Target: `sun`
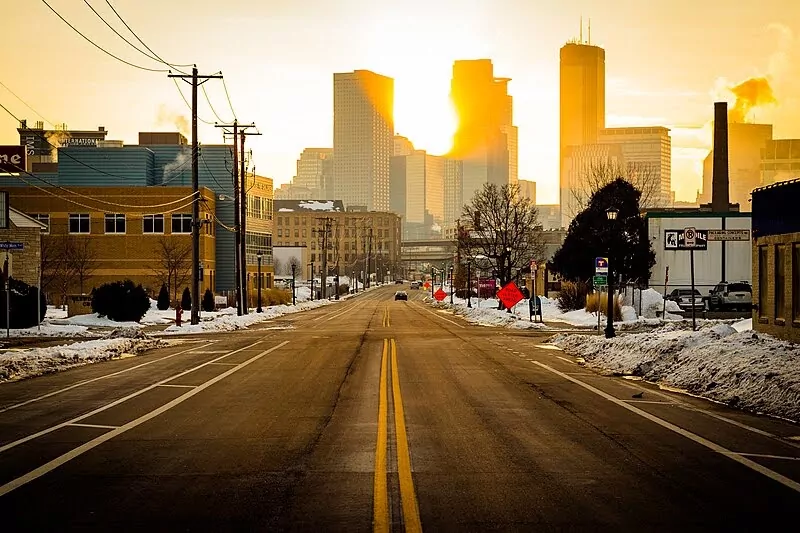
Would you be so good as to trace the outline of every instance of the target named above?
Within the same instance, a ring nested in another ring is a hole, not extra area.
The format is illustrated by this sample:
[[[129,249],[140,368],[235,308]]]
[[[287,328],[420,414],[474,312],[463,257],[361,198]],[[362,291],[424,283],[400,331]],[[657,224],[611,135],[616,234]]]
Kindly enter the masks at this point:
[[[445,155],[451,150],[454,136],[457,126],[457,117],[446,87],[440,91],[434,91],[430,84],[422,83],[413,83],[406,80],[396,79],[395,84],[395,100],[394,117],[396,134],[406,137],[413,143],[415,148],[419,150],[424,150],[433,155]]]

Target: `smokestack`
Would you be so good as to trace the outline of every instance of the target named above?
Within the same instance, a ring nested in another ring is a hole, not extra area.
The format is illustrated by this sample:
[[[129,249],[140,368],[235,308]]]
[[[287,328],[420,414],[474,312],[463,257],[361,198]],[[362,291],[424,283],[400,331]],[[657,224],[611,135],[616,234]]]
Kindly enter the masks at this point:
[[[728,212],[730,210],[729,197],[728,135],[728,119],[727,102],[715,102],[714,106],[715,110],[713,145],[712,203],[712,211],[716,213]]]

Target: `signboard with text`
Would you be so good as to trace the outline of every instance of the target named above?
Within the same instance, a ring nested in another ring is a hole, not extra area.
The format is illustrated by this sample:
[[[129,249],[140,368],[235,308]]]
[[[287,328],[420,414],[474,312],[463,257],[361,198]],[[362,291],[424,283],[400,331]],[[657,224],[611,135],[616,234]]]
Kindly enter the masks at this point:
[[[512,308],[520,301],[525,298],[513,281],[512,281],[500,289],[497,294],[498,298],[506,308]]]
[[[26,150],[24,146],[14,145],[2,145],[0,148],[0,172],[17,173],[24,171],[26,168]]]
[[[726,229],[724,230],[708,230],[708,241],[751,241],[751,233],[749,229]]]
[[[708,236],[709,230],[692,228],[685,228],[683,229],[675,229],[665,230],[664,245],[664,249],[669,251],[692,250],[707,250]]]
[[[608,258],[602,257],[596,257],[595,260],[595,274],[608,274]]]

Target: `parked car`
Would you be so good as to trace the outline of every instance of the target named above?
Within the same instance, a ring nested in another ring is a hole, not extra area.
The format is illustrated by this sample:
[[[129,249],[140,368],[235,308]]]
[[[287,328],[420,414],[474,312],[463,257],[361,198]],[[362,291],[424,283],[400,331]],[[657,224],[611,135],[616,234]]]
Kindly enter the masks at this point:
[[[403,300],[407,301],[408,297],[407,292],[403,291],[397,291],[395,294],[394,299],[397,300]]]
[[[742,281],[740,282],[721,282],[710,291],[708,301],[710,310],[714,311],[719,310],[750,310],[752,305],[752,288],[749,282]]]
[[[692,289],[680,288],[682,289],[675,289],[669,294],[668,299],[676,302],[683,311],[691,311],[693,306],[697,312],[705,309],[705,303],[700,292],[696,289],[692,293]]]

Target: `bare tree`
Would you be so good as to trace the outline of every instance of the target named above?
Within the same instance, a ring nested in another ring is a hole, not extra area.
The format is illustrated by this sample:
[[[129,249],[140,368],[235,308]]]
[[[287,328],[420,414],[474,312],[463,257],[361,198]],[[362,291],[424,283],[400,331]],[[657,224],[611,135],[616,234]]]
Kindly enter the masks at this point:
[[[530,265],[531,260],[543,260],[544,250],[540,235],[537,209],[530,199],[520,195],[518,184],[499,186],[492,184],[484,184],[483,188],[475,194],[470,204],[464,205],[457,241],[460,257],[468,259],[478,259],[486,261],[497,273],[504,285],[513,278],[514,269],[518,271]]]
[[[156,255],[156,262],[152,269],[158,282],[166,285],[172,296],[172,300],[176,302],[178,289],[187,283],[191,277],[191,257],[192,249],[190,243],[182,241],[178,238],[163,237],[159,239]]]
[[[277,276],[282,274],[284,266],[282,261],[280,259],[276,258],[273,257],[273,264],[274,274]]]
[[[84,294],[84,286],[86,282],[98,268],[97,258],[97,254],[90,238],[86,237],[69,237],[65,240],[66,246],[66,261],[78,282],[80,293]]]
[[[632,162],[624,165],[610,159],[605,159],[597,161],[586,169],[581,178],[579,184],[571,189],[572,200],[570,214],[574,218],[587,207],[593,194],[607,185],[618,179],[622,179],[630,183],[641,192],[640,208],[649,208],[663,206],[667,199],[662,197],[661,188],[661,182],[652,163],[643,162]]]
[[[47,292],[48,288],[56,288],[64,266],[63,239],[50,235],[42,236],[41,243],[41,283],[43,292]]]
[[[295,256],[290,256],[287,262],[286,269],[286,274],[291,276],[292,270],[293,265],[297,273],[300,269],[300,260]]]

